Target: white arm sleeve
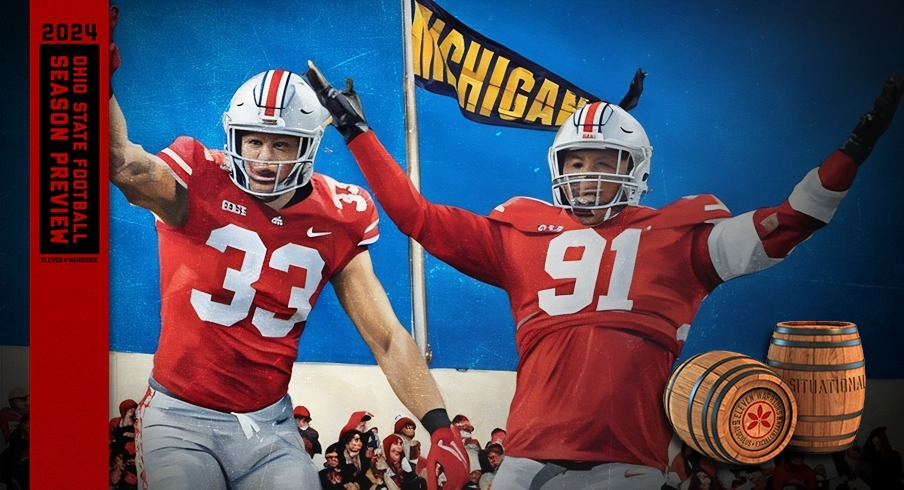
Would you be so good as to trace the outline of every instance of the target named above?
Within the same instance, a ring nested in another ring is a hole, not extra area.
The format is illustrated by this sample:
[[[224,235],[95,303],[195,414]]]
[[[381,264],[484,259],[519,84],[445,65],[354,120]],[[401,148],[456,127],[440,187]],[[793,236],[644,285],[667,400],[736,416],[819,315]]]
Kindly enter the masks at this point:
[[[711,259],[717,273],[723,281],[768,268],[780,262],[782,258],[772,258],[768,257],[753,223],[753,211],[741,215],[719,221],[713,228],[708,238],[708,248]]]
[[[794,189],[789,197],[788,202],[793,209],[825,223],[829,223],[843,198],[847,195],[847,191],[833,191],[823,187],[818,174],[818,168],[813,168]]]
[[[767,256],[761,239],[753,223],[754,211],[717,222],[708,238],[708,248],[712,262],[718,274],[723,281],[762,270],[777,264],[782,258],[772,258]],[[791,208],[796,212],[804,214],[825,223],[831,220],[842,199],[846,196],[847,191],[833,191],[823,187],[818,174],[818,168],[813,168],[795,187],[787,201]],[[799,241],[806,239],[810,232],[802,231]]]

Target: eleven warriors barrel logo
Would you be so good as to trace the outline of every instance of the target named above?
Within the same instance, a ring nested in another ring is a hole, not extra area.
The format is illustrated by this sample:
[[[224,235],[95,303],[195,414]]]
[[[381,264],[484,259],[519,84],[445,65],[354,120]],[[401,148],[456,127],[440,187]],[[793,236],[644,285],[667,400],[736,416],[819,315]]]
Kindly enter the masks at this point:
[[[759,450],[773,445],[779,437],[785,424],[786,411],[781,398],[772,390],[760,388],[749,391],[741,396],[732,408],[730,419],[730,431],[733,439],[740,447],[749,450]]]

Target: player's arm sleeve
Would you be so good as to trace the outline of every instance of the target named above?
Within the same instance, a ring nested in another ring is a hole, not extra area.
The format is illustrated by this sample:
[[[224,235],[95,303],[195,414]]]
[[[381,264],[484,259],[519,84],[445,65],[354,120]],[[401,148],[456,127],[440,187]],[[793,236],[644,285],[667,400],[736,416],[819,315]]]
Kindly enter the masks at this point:
[[[390,218],[403,233],[419,242],[428,252],[466,274],[479,280],[498,286],[503,276],[499,226],[487,218],[457,207],[434,204],[423,197],[391,155],[384,148],[371,130],[350,141],[348,146],[359,165],[377,200]]]
[[[187,208],[187,195],[185,187],[179,183],[166,163],[156,155],[146,152],[141,146],[129,141],[126,120],[115,97],[111,97],[109,106],[110,118],[110,160],[109,179],[124,195],[130,203],[147,209],[167,224],[178,225],[184,222]]]
[[[811,170],[795,188],[787,199],[777,206],[763,208],[718,222],[713,227],[707,241],[710,258],[717,273],[723,281],[768,268],[784,259],[798,245],[831,220],[852,182],[857,169],[848,155],[836,151],[819,167]]]

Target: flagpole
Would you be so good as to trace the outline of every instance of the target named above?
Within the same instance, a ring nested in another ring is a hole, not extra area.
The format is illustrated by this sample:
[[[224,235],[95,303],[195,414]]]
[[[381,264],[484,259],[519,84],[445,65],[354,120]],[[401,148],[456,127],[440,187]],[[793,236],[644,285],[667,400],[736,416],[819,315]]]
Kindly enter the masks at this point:
[[[404,95],[407,174],[416,189],[420,190],[420,175],[417,119],[411,38],[412,0],[401,0],[403,17],[402,22],[404,61],[404,80],[403,87]],[[411,333],[422,355],[429,364],[433,356],[428,341],[428,334],[426,314],[426,299],[424,253],[422,246],[409,237],[409,267],[411,283],[412,310]]]

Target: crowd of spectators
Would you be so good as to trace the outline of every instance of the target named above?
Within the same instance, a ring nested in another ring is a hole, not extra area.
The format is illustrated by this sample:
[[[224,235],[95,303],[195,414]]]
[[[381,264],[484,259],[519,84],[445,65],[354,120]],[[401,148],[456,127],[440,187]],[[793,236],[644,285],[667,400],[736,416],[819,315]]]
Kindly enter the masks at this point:
[[[871,429],[862,446],[856,442],[848,448],[833,454],[815,455],[786,450],[769,463],[755,466],[731,465],[717,462],[683,443],[668,468],[669,481],[664,490],[904,490],[904,471],[901,454],[892,448],[885,426]],[[310,456],[323,455],[324,461],[320,476],[322,487],[327,490],[421,490],[426,488],[426,458],[421,458],[421,444],[416,438],[417,424],[411,416],[397,415],[392,433],[380,439],[378,428],[368,425],[374,416],[366,411],[354,411],[339,432],[337,440],[323,447],[320,433],[311,426],[311,412],[305,406],[296,406],[293,412],[301,438]],[[29,394],[23,388],[15,387],[8,392],[8,405],[0,410],[0,428],[3,438],[3,447],[0,456],[0,489],[28,490],[30,418],[29,413]],[[135,461],[135,420],[138,403],[131,398],[119,403],[119,415],[109,421],[110,473],[109,490],[130,490],[139,487]],[[506,431],[502,428],[491,429],[488,442],[482,446],[475,436],[477,431],[465,415],[456,415],[453,420],[460,432],[471,463],[470,481],[464,488],[470,490],[486,490],[491,488],[494,474],[504,459]]]
[[[381,438],[379,428],[369,425],[374,415],[367,411],[352,411],[347,423],[338,431],[338,438],[331,442],[323,440],[320,432],[312,426],[312,415],[307,407],[299,405],[294,408],[293,413],[301,439],[309,455],[316,460],[323,457],[323,469],[318,472],[322,488],[326,490],[426,490],[426,458],[421,457],[421,443],[416,437],[418,426],[413,417],[401,414],[396,417],[391,433]],[[135,464],[135,420],[138,403],[132,399],[125,399],[119,405],[119,416],[112,418],[109,423],[110,457],[110,490],[130,490],[138,488],[138,476]],[[471,462],[470,482],[465,489],[489,489],[495,472],[504,457],[505,429],[494,428],[485,447],[474,437],[475,429],[466,416],[458,415],[452,419],[460,431]],[[439,480],[444,481],[440,473]]]
[[[904,490],[904,471],[901,454],[893,449],[885,427],[871,429],[862,446],[856,442],[848,448],[833,454],[815,455],[786,450],[769,463],[755,466],[731,465],[717,462],[683,443],[668,468],[669,481],[664,490]],[[324,461],[320,479],[323,488],[341,490],[421,490],[426,488],[426,458],[421,458],[421,443],[416,438],[417,424],[412,417],[401,415],[396,417],[392,432],[381,439],[379,429],[370,425],[373,415],[366,411],[354,411],[338,433],[338,438],[323,449],[320,433],[311,426],[311,412],[305,406],[296,406],[293,412],[302,441],[311,457],[322,454]],[[29,441],[30,437],[29,394],[24,388],[13,387],[7,395],[8,405],[0,410],[0,428],[3,438],[3,447],[0,456],[0,489],[25,490],[29,488]],[[135,420],[138,403],[131,398],[119,403],[119,415],[109,421],[110,474],[109,490],[129,490],[138,488],[138,476],[135,463]],[[494,474],[504,459],[506,431],[502,428],[491,429],[486,445],[481,445],[475,436],[477,431],[465,415],[456,415],[453,420],[460,432],[471,463],[470,481],[464,488],[470,490],[486,490],[491,488]]]
[[[683,443],[668,468],[669,480],[663,490],[904,490],[904,472],[900,453],[892,448],[885,427],[878,427],[870,431],[863,446],[855,442],[851,447],[833,454],[805,454],[786,449],[772,461],[761,465],[731,465],[715,461]],[[321,440],[321,432],[313,428],[311,412],[305,406],[296,406],[293,412],[301,438],[310,456],[323,455],[323,468],[319,475],[323,490],[426,490],[426,458],[421,458],[421,443],[415,438],[418,427],[413,417],[402,415],[396,417],[391,433],[381,438],[379,428],[370,425],[374,415],[367,411],[353,411],[348,421],[338,432],[338,438],[331,442]],[[139,404],[130,398],[119,404],[119,416],[110,420],[110,490],[134,489],[138,486],[135,465],[135,411]],[[464,490],[491,490],[493,477],[505,457],[505,428],[495,428],[490,431],[488,441],[482,446],[476,437],[477,431],[466,415],[457,415],[452,419],[460,432],[471,463],[470,479]],[[6,469],[11,439],[22,438],[25,444],[25,466],[27,470],[28,396],[21,388],[10,391],[10,407],[0,412],[7,448],[3,461]],[[24,485],[10,488],[27,488],[27,474]]]
[[[856,441],[852,446],[832,454],[808,454],[788,449],[782,452],[771,461],[760,465],[737,465],[718,462],[684,444],[675,456],[669,468],[669,482],[662,490],[904,490],[904,472],[900,453],[892,449],[885,427],[877,427],[870,432],[862,448]]]

